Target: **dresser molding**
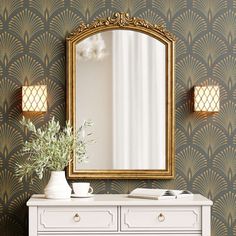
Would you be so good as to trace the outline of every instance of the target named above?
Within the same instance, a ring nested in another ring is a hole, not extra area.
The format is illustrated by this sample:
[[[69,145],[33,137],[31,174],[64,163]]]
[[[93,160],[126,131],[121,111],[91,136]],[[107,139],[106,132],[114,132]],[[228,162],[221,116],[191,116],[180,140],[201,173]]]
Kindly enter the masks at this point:
[[[129,198],[123,194],[97,194],[92,198],[80,199],[76,198],[72,198],[68,200],[59,200],[45,199],[43,195],[37,195],[32,196],[27,203],[29,210],[29,236],[50,236],[54,235],[63,236],[81,235],[79,236],[101,235],[112,236],[116,235],[129,236],[134,235],[145,236],[156,235],[171,236],[184,234],[186,236],[211,236],[211,208],[212,202],[201,195],[197,194],[191,199],[152,200]]]

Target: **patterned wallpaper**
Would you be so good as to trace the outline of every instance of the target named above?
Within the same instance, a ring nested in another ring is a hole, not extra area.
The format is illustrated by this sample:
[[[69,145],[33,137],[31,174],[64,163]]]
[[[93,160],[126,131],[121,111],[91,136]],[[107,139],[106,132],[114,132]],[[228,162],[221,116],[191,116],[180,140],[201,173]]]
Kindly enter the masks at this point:
[[[142,17],[153,23],[161,23],[177,36],[176,55],[176,176],[175,180],[148,181],[125,181],[91,181],[97,193],[126,193],[136,187],[151,187],[188,189],[210,198],[215,202],[212,211],[212,235],[224,236],[236,235],[236,106],[236,1],[228,0],[91,0],[0,0],[0,235],[27,235],[27,210],[25,203],[31,194],[42,192],[48,177],[41,181],[35,178],[33,183],[27,182],[19,182],[14,173],[15,162],[19,160],[18,152],[29,135],[19,124],[22,115],[20,89],[23,84],[47,84],[49,93],[49,110],[44,116],[35,114],[30,117],[39,126],[43,125],[50,117],[55,116],[61,123],[65,123],[65,36],[83,21],[90,22],[95,18],[109,16],[118,11],[128,12],[133,16]],[[207,83],[220,85],[221,110],[218,114],[207,116],[197,114],[192,112],[190,92],[193,86]]]

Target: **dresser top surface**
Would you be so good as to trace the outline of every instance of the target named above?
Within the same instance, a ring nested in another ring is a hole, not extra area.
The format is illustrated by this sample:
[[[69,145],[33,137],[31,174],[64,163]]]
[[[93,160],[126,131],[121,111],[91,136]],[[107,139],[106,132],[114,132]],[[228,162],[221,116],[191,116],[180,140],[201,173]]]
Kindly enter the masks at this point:
[[[148,206],[180,206],[199,205],[197,206],[204,205],[212,205],[213,203],[212,201],[199,194],[194,194],[194,196],[190,198],[171,199],[159,200],[142,199],[136,198],[129,198],[127,194],[94,194],[94,196],[90,198],[72,198],[64,200],[47,199],[41,194],[35,194],[27,201],[27,206],[104,206],[132,206],[139,205]]]

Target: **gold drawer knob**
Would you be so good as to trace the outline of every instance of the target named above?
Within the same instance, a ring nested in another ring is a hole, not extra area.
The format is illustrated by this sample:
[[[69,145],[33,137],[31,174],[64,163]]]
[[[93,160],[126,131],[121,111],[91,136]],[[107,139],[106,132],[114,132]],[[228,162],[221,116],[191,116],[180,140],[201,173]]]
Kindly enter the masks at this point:
[[[159,222],[163,222],[165,219],[165,217],[161,212],[158,216],[158,218]]]
[[[78,213],[77,212],[74,216],[74,220],[75,222],[79,222],[80,221],[80,217]]]

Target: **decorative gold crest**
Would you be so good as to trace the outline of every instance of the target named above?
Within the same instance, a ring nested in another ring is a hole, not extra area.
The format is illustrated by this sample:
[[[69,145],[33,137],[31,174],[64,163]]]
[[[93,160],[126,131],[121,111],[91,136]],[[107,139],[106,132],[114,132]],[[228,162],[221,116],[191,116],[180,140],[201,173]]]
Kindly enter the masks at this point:
[[[147,29],[151,29],[162,35],[170,40],[176,41],[174,35],[167,31],[165,27],[161,25],[152,24],[145,20],[141,18],[134,17],[130,17],[128,13],[120,12],[116,12],[113,17],[102,18],[97,19],[90,24],[88,24],[82,23],[74,32],[70,33],[70,36],[66,39],[68,40],[75,35],[79,33],[87,31],[96,28],[102,28],[112,26],[112,27],[116,26],[121,27],[126,27],[128,26],[132,28],[133,27],[142,27]]]

